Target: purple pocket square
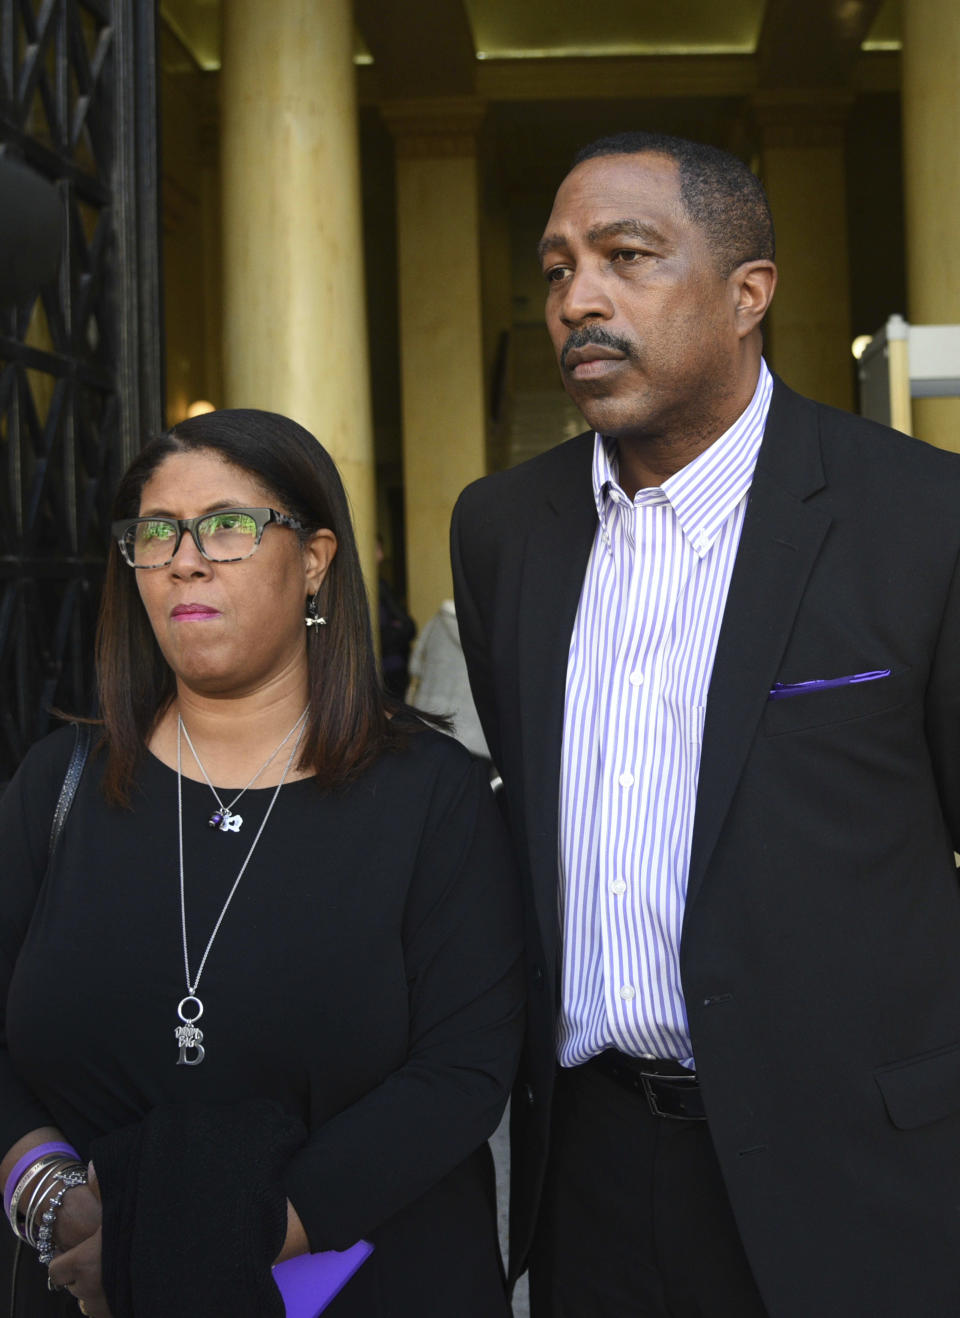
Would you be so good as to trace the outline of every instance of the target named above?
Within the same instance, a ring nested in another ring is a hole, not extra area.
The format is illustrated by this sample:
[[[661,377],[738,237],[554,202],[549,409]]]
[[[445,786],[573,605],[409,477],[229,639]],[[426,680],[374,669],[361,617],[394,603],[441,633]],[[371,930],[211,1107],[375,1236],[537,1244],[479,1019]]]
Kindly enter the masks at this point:
[[[891,669],[871,671],[828,679],[818,679],[795,683],[786,683],[776,682],[769,693],[769,699],[774,700],[787,698],[797,695],[843,687],[881,679],[891,676]]]
[[[316,1318],[329,1304],[373,1251],[373,1245],[363,1239],[344,1252],[328,1251],[297,1256],[275,1266],[273,1270],[274,1279],[284,1301],[286,1318]]]

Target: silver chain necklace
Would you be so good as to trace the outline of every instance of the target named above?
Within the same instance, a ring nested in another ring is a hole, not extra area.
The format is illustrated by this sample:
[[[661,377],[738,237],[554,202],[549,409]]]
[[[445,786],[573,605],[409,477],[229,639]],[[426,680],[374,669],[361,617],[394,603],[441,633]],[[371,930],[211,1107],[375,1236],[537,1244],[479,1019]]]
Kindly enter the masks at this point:
[[[204,779],[217,802],[218,809],[209,817],[208,826],[223,832],[239,832],[243,822],[243,817],[233,812],[233,808],[245,793],[266,770],[306,718],[307,712],[306,707],[300,717],[284,738],[246,784],[228,804],[224,805],[203,764],[180,714],[178,712],[178,739],[181,734],[186,737],[187,742]]]
[[[181,1024],[174,1029],[179,1050],[178,1065],[197,1066],[204,1060],[203,1033],[197,1023],[203,1015],[204,1005],[197,995],[198,986],[210,952],[232,900],[251,859],[299,749],[305,730],[308,707],[299,720],[299,733],[269,803],[263,819],[224,903],[206,945],[195,978],[191,977],[189,960],[185,896],[182,797],[182,738],[178,732],[185,731],[181,720],[178,731],[177,781],[180,913],[184,970],[187,993],[179,1002],[177,1012]]]

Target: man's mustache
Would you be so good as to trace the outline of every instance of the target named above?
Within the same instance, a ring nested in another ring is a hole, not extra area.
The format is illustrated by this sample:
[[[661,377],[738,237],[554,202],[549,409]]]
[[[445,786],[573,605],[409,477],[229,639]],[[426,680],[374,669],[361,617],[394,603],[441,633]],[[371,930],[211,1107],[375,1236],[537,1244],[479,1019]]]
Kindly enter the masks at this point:
[[[618,335],[612,334],[601,326],[585,326],[570,333],[560,353],[560,368],[565,371],[567,356],[572,349],[581,349],[588,345],[602,346],[622,353],[628,358],[635,358],[635,347],[630,341]]]

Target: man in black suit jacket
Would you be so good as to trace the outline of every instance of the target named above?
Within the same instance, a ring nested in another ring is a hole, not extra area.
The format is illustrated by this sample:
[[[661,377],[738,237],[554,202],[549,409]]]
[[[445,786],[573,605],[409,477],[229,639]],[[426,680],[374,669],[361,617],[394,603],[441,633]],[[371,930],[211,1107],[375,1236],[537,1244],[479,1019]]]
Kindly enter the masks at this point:
[[[582,987],[570,983],[580,950],[567,944],[561,800],[577,799],[560,771],[568,763],[601,773],[604,748],[569,721],[571,636],[585,625],[583,591],[601,542],[600,502],[618,482],[623,505],[685,477],[755,409],[764,377],[760,326],[775,286],[771,229],[760,185],[738,161],[694,144],[633,133],[588,147],[560,187],[541,247],[550,329],[567,389],[594,431],[466,489],[455,511],[452,536],[458,619],[478,709],[501,776],[526,887],[530,1030],[513,1106],[512,1280],[530,1263],[534,1318],[754,1318],[945,1318],[960,1313],[960,899],[953,851],[960,846],[960,460],[887,429],[801,398],[775,379],[709,658],[705,721],[694,764],[695,804],[683,878],[682,936],[663,939],[663,967],[678,966],[690,1045],[653,1058],[600,1023],[598,1056],[558,1068],[559,1020]],[[601,719],[616,718],[627,697],[615,683],[600,691]],[[634,837],[637,884],[660,838]],[[602,856],[592,872],[593,901],[608,900]],[[599,492],[591,484],[599,452],[614,476]],[[646,620],[628,616],[621,643]]]

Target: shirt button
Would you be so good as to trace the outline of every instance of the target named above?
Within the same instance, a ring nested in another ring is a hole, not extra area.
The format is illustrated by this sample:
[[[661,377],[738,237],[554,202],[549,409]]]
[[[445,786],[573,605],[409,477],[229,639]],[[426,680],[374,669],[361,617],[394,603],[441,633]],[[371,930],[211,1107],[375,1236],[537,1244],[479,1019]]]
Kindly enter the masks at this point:
[[[636,990],[630,985],[625,985],[620,988],[619,993],[620,998],[625,1001],[632,1001],[636,995]]]
[[[643,680],[643,674],[639,669],[630,674],[629,681],[632,686],[636,687],[642,684]]]
[[[612,882],[610,886],[612,892],[618,895],[625,892],[627,885],[625,881],[621,879],[619,879]]]
[[[628,772],[620,773],[618,780],[620,785],[624,787],[629,787],[633,785],[634,781],[634,777],[632,773]]]

